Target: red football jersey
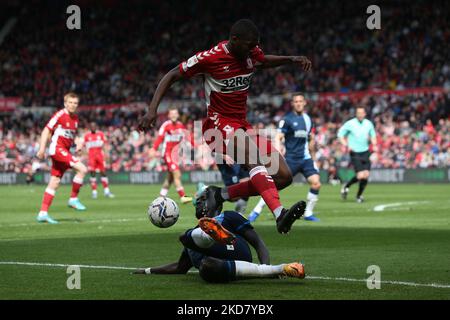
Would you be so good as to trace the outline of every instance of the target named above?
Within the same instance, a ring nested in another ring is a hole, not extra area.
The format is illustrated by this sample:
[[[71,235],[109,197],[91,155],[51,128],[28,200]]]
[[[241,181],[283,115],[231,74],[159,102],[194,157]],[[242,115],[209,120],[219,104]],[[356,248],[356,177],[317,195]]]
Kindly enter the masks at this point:
[[[210,50],[200,52],[180,64],[179,69],[182,74],[189,77],[199,74],[203,74],[206,100],[208,110],[208,114],[217,113],[225,117],[246,119],[247,97],[252,75],[256,68],[255,64],[264,62],[265,58],[263,51],[257,46],[251,52],[250,56],[244,61],[239,60],[232,55],[226,47],[227,41],[222,41]]]
[[[88,149],[89,157],[96,156],[103,156],[103,149],[102,149],[106,140],[104,134],[100,131],[96,131],[95,133],[91,132],[86,133],[84,137],[84,142],[87,149]]]
[[[158,132],[158,136],[155,140],[153,148],[157,150],[160,144],[164,141],[163,146],[162,154],[167,154],[171,152],[173,148],[179,144],[183,139],[187,131],[185,126],[179,121],[174,123],[170,120],[168,120],[163,123]]]
[[[49,154],[54,155],[57,148],[62,148],[68,151],[74,142],[77,130],[78,124],[78,116],[74,114],[75,115],[70,115],[66,109],[63,109],[56,112],[45,126],[52,132],[51,142],[49,148]]]

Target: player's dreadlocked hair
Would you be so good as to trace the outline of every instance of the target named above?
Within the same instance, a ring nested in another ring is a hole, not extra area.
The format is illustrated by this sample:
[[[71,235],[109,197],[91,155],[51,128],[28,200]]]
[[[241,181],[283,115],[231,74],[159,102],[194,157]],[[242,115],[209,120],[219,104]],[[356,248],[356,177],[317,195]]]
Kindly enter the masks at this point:
[[[241,19],[236,22],[235,22],[231,28],[230,33],[230,37],[235,36],[239,38],[249,39],[252,38],[259,38],[259,33],[258,29],[254,23],[251,20],[247,19]]]

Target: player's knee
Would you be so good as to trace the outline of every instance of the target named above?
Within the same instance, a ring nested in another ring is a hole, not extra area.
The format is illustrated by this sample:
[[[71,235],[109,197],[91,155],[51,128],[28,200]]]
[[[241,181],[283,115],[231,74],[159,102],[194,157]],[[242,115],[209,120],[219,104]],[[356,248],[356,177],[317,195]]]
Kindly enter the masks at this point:
[[[77,171],[79,171],[77,172],[84,176],[85,175],[89,172],[88,171],[87,167],[82,164],[78,167]]]
[[[201,262],[199,268],[199,274],[202,279],[207,282],[214,283],[221,283],[228,282],[229,280],[228,274],[224,265],[226,263],[222,260],[210,257],[205,257]]]
[[[318,181],[313,181],[311,184],[311,188],[317,190],[319,190],[321,188],[321,184],[320,181],[316,180]]]
[[[293,180],[292,174],[288,171],[282,171],[280,170],[277,176],[276,183],[277,183],[277,187],[279,190],[283,189],[292,184]]]
[[[59,186],[60,182],[60,178],[52,177],[49,182],[48,187],[51,189],[56,190]]]

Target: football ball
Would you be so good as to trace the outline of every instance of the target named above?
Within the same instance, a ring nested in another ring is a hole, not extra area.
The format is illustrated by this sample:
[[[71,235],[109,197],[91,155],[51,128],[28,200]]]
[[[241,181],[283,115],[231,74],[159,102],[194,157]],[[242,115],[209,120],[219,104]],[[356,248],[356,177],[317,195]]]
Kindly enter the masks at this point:
[[[169,198],[165,197],[158,197],[149,205],[148,210],[148,215],[149,219],[152,223],[154,225],[161,228],[167,228],[175,224],[179,217],[179,208],[175,201]]]

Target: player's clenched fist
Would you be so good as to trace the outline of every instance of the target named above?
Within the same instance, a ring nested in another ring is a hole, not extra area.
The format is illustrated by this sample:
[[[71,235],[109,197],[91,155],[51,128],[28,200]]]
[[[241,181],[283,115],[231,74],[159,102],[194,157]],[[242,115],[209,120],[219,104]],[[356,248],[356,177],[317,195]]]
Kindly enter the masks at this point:
[[[304,56],[296,56],[294,57],[293,58],[293,62],[302,66],[303,70],[306,72],[310,70],[312,65],[311,61],[306,57]]]
[[[145,132],[152,128],[153,127],[156,120],[157,115],[152,113],[146,113],[140,120],[139,118],[138,129],[141,131]]]

